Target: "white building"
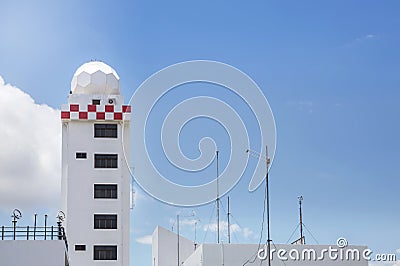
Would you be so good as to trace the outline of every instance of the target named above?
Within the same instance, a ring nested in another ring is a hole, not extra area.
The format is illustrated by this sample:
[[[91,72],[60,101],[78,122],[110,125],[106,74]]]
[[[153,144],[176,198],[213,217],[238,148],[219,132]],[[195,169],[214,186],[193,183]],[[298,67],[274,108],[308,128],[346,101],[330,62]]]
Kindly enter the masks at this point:
[[[11,266],[23,266],[28,265],[39,266],[69,266],[66,251],[66,247],[64,241],[38,240],[4,240],[0,242],[0,265]]]
[[[223,265],[227,266],[260,265],[268,265],[264,252],[259,252],[264,246],[259,247],[257,244],[231,244],[223,243],[217,244],[209,243],[201,244],[194,248],[194,243],[188,239],[180,236],[178,245],[178,236],[174,233],[158,226],[154,232],[152,238],[152,266],[214,266]],[[340,248],[336,245],[279,245],[271,245],[271,266],[300,266],[304,265],[327,266],[368,266],[368,261],[362,256],[370,255],[366,246],[348,246]],[[179,245],[179,264],[178,261],[178,247]]]
[[[130,174],[124,153],[129,147],[129,126],[130,106],[124,105],[124,100],[120,93],[118,76],[114,69],[101,62],[88,62],[78,68],[73,77],[67,105],[62,106],[61,116],[62,127],[62,209],[66,215],[65,225],[69,246],[69,252],[70,266],[84,266],[98,265],[98,261],[106,260],[108,265],[129,266],[130,188]]]

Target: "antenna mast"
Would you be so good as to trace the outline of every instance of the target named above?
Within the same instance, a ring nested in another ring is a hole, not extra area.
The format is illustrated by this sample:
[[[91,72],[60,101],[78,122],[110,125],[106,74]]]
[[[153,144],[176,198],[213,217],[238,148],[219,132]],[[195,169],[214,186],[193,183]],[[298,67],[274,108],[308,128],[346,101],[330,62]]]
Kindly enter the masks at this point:
[[[180,238],[179,225],[179,213],[177,216],[177,258],[178,266],[180,266],[180,240],[179,242]]]
[[[269,171],[268,171],[270,160],[268,157],[268,146],[266,146],[266,184],[267,210],[267,226],[268,236],[267,243],[268,261],[268,266],[271,266],[271,248],[270,241],[271,243],[270,234],[270,217],[269,198]]]
[[[228,241],[229,245],[231,243],[230,232],[230,198],[228,195],[228,211],[227,215],[228,229]]]
[[[300,244],[305,244],[305,240],[303,234],[303,230],[302,213],[302,205],[303,197],[301,194],[298,198],[299,200],[299,204],[300,220]]]
[[[245,151],[250,154],[249,155],[260,159],[264,158],[266,161],[266,201],[267,221],[267,248],[268,266],[271,266],[271,247],[270,230],[270,225],[269,196],[269,174],[268,176],[269,170],[270,159],[268,156],[268,146],[266,146],[266,155],[265,157],[261,154],[255,151],[248,149]]]
[[[219,156],[219,152],[217,149],[216,154],[216,171],[217,179],[216,177],[217,189],[217,195],[216,199],[217,209],[217,243],[220,243],[220,235],[219,237],[220,229],[220,220],[219,222],[220,217],[218,216],[220,216],[219,211],[220,213],[219,206],[219,173],[218,164]]]

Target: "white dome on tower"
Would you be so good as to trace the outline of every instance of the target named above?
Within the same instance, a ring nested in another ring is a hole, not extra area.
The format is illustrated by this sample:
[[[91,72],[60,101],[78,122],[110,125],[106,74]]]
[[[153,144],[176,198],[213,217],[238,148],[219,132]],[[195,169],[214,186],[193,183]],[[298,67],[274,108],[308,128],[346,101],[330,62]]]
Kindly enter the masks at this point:
[[[120,95],[119,76],[113,68],[106,64],[102,62],[97,61],[93,61],[84,64],[77,69],[72,79],[71,84],[71,94],[103,94]]]

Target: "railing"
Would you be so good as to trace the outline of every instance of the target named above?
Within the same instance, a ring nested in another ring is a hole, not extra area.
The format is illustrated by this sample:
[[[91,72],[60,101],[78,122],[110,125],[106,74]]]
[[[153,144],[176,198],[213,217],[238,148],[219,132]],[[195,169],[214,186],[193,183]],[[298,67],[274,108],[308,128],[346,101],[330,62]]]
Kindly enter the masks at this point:
[[[41,227],[35,226],[32,227],[28,226],[13,226],[9,227],[1,226],[0,239],[3,240],[64,240],[68,250],[68,245],[64,227],[60,226]]]

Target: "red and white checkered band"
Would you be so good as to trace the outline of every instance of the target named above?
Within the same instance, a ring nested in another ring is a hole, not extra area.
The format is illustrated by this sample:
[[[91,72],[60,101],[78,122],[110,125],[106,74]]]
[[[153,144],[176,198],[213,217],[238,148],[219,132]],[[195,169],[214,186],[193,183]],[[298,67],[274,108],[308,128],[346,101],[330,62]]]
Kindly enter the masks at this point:
[[[62,107],[61,114],[61,119],[64,120],[108,120],[106,121],[113,120],[121,121],[124,120],[130,120],[131,106],[127,105],[92,105],[90,104],[85,106],[77,104],[70,104]]]

